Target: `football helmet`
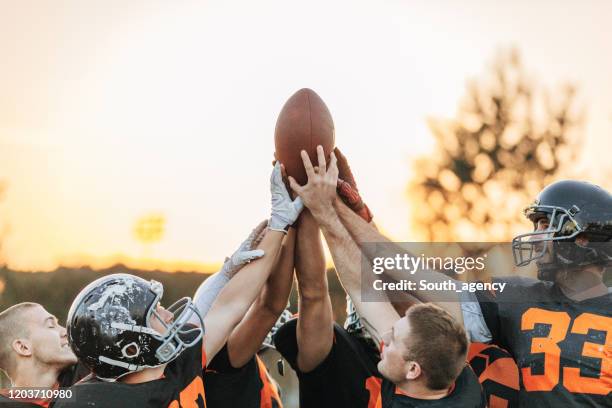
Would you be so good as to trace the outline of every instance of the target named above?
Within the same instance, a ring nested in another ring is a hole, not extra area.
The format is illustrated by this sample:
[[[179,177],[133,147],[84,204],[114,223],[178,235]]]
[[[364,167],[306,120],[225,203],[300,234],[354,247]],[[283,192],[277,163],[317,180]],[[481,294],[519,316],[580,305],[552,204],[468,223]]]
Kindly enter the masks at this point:
[[[149,281],[133,275],[125,274],[113,274],[98,279],[88,285],[77,295],[70,308],[66,324],[69,342],[76,356],[90,368],[96,377],[105,381],[114,381],[129,373],[139,371],[148,367],[155,367],[172,361],[186,348],[196,345],[203,336],[204,326],[200,314],[190,298],[184,297],[166,309],[174,315],[174,320],[167,324],[155,310],[164,293],[162,284],[153,280]],[[160,333],[151,327],[151,321],[154,317],[158,319],[165,329],[165,333]],[[200,323],[199,327],[188,323],[193,316]]]
[[[558,270],[570,270],[592,265],[607,266],[612,265],[612,196],[608,191],[588,182],[569,180],[563,180],[551,184],[542,190],[534,203],[524,210],[524,215],[536,225],[544,217],[549,226],[545,229],[534,228],[533,232],[517,235],[511,243],[516,266],[525,266],[536,259],[538,270],[538,279],[553,281]],[[543,257],[549,250],[550,256]],[[576,242],[577,238],[586,238]]]

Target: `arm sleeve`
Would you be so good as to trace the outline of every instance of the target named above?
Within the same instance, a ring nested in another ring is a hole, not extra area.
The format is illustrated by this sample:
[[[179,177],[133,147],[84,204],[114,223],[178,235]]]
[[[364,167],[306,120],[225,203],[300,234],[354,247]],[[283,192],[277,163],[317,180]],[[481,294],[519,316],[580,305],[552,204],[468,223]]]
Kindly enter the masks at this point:
[[[210,309],[216,298],[225,285],[231,280],[225,273],[217,272],[205,280],[198,288],[194,296],[194,302],[203,319]]]
[[[460,297],[462,314],[465,328],[469,339],[472,342],[486,343],[491,342],[493,337],[485,319],[484,313],[478,298],[475,293],[467,292],[461,292]]]

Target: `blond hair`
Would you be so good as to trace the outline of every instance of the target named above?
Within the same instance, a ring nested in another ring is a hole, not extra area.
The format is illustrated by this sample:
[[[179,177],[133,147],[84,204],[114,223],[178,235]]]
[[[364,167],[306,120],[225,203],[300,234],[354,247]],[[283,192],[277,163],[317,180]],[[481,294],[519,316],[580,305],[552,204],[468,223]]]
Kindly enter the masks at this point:
[[[0,313],[0,369],[4,371],[9,377],[14,370],[15,363],[14,352],[12,346],[13,341],[18,338],[28,336],[28,330],[26,325],[24,325],[22,320],[23,312],[33,307],[40,306],[36,303],[28,302],[23,302],[10,307]]]

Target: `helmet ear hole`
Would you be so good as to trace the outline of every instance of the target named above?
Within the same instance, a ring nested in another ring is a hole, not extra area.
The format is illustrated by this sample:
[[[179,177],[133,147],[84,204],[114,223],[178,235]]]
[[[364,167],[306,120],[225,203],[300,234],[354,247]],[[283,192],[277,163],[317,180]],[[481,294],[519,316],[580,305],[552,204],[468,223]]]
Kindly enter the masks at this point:
[[[137,357],[140,353],[140,348],[137,343],[133,342],[129,344],[128,344],[123,347],[122,352],[123,356],[127,358],[133,358]]]
[[[589,242],[590,241],[588,237],[584,233],[576,236],[575,241],[575,243],[582,246],[586,246]]]

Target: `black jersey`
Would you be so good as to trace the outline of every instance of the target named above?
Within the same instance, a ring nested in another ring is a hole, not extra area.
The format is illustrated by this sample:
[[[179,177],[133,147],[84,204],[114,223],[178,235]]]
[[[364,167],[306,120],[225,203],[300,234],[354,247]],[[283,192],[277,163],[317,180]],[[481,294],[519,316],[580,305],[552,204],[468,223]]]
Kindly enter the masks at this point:
[[[612,294],[577,302],[566,297],[557,286],[549,282],[521,279],[508,280],[505,290],[494,296],[487,292],[477,294],[486,324],[491,332],[494,342],[510,352],[518,365],[520,377],[519,406],[554,407],[569,406],[612,407]]]
[[[226,344],[221,351],[217,354],[207,367],[204,375],[207,405],[208,408],[283,408],[277,386],[270,377],[266,367],[256,354],[247,364],[240,368],[231,367]]]
[[[373,407],[379,397],[381,384],[375,361],[368,357],[368,352],[357,339],[353,337],[337,324],[334,328],[334,341],[329,354],[320,365],[310,372],[304,373],[299,370],[297,364],[297,356],[298,352],[296,332],[297,328],[297,319],[293,319],[281,326],[275,335],[274,342],[278,352],[282,355],[296,372],[299,380],[300,408],[310,408]]]
[[[425,400],[412,397],[403,392],[394,384],[387,380],[382,380],[381,397],[381,404],[375,407],[388,408],[487,408],[486,399],[478,380],[471,368],[467,364],[456,380],[452,390],[443,398],[432,400]]]
[[[52,401],[46,400],[20,400],[12,398],[9,398],[8,393],[7,396],[0,394],[0,407],[5,408],[43,408],[52,407]]]
[[[203,378],[203,373],[206,366],[206,354],[203,348],[203,339],[195,345],[186,349],[174,360],[167,365],[161,378],[156,380],[135,384],[128,384],[120,382],[103,382],[92,377],[87,378],[71,387],[74,393],[75,402],[66,402],[58,401],[54,408],[71,408],[80,407],[113,408],[126,406],[144,408],[206,408]]]
[[[464,369],[457,381],[454,390],[446,397],[439,400],[421,400],[402,394],[396,386],[382,377],[377,368],[377,363],[380,359],[380,353],[368,345],[365,340],[351,335],[339,325],[334,325],[334,341],[329,354],[319,366],[307,373],[300,372],[297,366],[297,340],[296,336],[297,318],[282,326],[275,335],[275,344],[278,350],[297,373],[299,381],[300,401],[300,408],[379,408],[430,407],[465,407],[484,408],[486,405],[480,384],[472,370],[468,368]]]

